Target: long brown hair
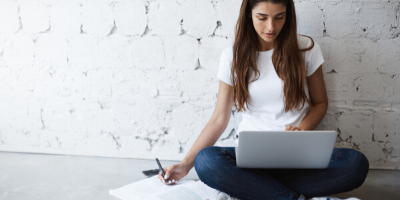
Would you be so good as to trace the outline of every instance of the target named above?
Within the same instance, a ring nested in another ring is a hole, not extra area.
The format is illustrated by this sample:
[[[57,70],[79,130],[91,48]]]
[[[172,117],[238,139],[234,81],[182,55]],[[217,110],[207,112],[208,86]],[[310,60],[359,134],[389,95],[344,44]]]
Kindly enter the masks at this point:
[[[312,45],[305,49],[299,49],[297,37],[297,30],[295,9],[293,0],[243,0],[235,31],[235,39],[233,47],[233,57],[231,70],[231,74],[234,91],[233,99],[235,103],[235,106],[238,111],[246,110],[244,103],[252,105],[248,89],[248,84],[255,81],[259,78],[260,73],[257,67],[258,50],[261,46],[252,22],[251,14],[252,10],[258,3],[262,2],[281,3],[285,5],[287,10],[285,24],[275,40],[274,44],[274,48],[272,56],[272,62],[278,76],[284,83],[283,87],[285,104],[285,112],[297,108],[302,103],[301,109],[303,108],[305,101],[312,106],[310,101],[305,94],[306,73],[304,60],[299,51],[307,51],[313,48],[314,42],[311,37]],[[258,77],[250,81],[250,69],[251,67]]]

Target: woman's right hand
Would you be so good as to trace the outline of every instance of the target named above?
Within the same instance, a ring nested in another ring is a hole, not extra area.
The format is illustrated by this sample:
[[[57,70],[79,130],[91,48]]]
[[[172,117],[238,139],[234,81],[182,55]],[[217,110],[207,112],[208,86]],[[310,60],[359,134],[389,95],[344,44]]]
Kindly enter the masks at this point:
[[[174,184],[179,180],[183,178],[183,177],[187,175],[191,168],[191,167],[181,162],[180,163],[167,167],[163,168],[163,169],[168,180],[168,182],[165,181],[161,171],[159,172],[158,177],[160,180],[162,182],[166,184]]]

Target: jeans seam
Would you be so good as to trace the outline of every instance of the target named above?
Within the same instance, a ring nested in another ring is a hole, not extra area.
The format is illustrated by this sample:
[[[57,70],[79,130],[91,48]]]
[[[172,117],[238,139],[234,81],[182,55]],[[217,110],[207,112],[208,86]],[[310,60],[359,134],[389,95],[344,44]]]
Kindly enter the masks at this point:
[[[335,160],[338,160],[339,159],[339,155],[338,150],[335,149],[335,151],[336,155]]]
[[[229,159],[230,160],[236,164],[236,163],[235,159],[233,159],[229,156],[228,156],[226,152],[228,150],[223,148],[221,150],[223,156],[227,156]]]
[[[234,154],[234,151],[229,150],[225,149],[227,151],[232,152],[230,153]]]

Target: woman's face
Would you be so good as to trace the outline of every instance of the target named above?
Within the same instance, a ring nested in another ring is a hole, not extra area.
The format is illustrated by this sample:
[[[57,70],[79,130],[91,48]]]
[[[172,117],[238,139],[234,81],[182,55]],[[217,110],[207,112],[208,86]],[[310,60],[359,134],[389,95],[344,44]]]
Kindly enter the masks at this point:
[[[258,34],[258,37],[261,43],[262,48],[261,51],[266,51],[272,49],[274,44],[275,39],[282,29],[285,23],[286,19],[286,7],[284,4],[278,3],[275,4],[270,2],[261,2],[254,7],[252,11],[252,17],[253,25],[255,29]]]

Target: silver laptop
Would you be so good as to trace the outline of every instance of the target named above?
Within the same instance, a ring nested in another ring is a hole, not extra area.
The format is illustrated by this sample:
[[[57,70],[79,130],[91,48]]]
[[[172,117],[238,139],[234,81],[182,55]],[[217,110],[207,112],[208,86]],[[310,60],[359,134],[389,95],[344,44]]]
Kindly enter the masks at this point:
[[[236,157],[236,163],[239,168],[312,168],[323,169],[328,167],[335,143],[337,135],[337,131],[332,131],[327,131],[241,131],[239,135],[239,140],[238,145],[235,149]]]

